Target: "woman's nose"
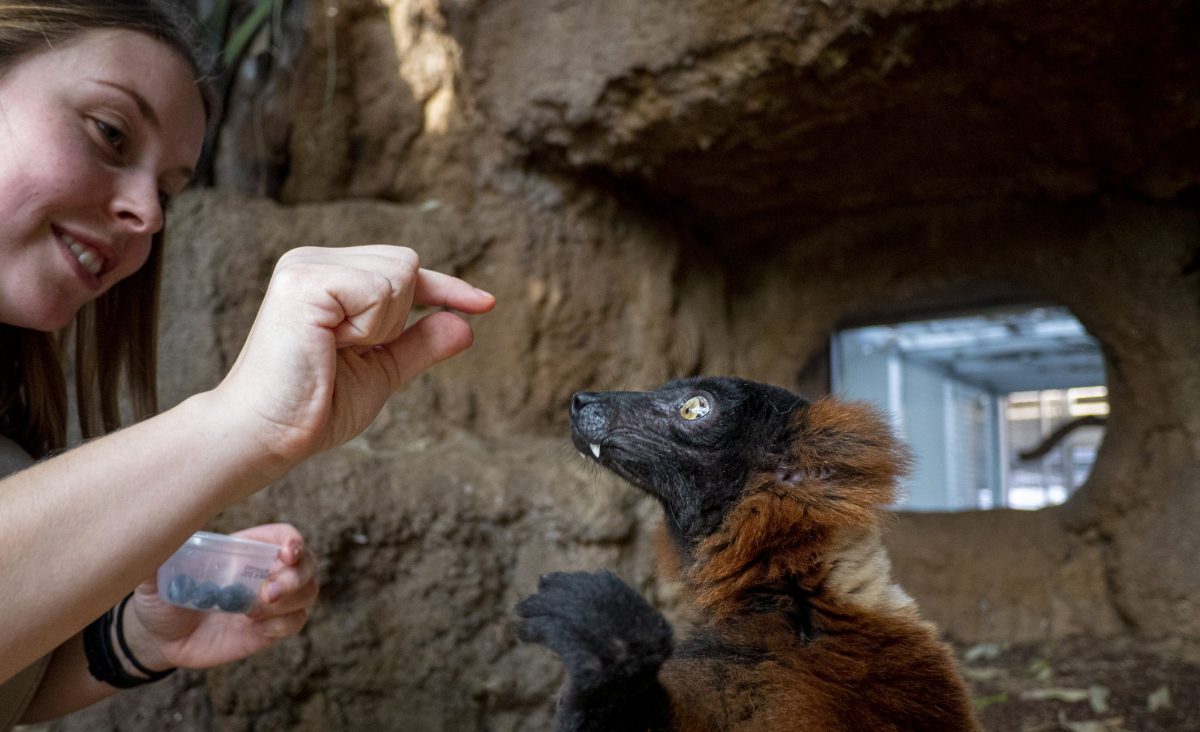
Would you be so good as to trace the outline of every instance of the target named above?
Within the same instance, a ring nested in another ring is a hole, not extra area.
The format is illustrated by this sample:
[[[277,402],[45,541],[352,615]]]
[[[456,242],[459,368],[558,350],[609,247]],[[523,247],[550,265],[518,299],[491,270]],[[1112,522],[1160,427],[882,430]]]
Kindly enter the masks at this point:
[[[120,225],[132,234],[152,235],[160,231],[164,224],[164,215],[157,180],[153,175],[136,171],[131,171],[122,177],[112,204],[113,214]]]

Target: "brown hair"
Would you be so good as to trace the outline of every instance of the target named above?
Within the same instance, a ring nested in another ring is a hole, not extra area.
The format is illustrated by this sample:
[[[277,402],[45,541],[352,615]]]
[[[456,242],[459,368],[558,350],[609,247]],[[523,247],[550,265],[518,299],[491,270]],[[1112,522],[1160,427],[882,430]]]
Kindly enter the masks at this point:
[[[120,388],[123,382],[128,391],[133,418],[140,419],[157,412],[156,351],[157,315],[163,236],[161,231],[153,237],[150,255],[141,269],[80,310],[74,325],[75,344],[74,381],[81,435],[86,438],[113,431],[121,425]],[[28,56],[67,42],[88,31],[107,29],[131,30],[149,35],[179,53],[191,66],[210,121],[217,116],[217,97],[209,78],[210,59],[203,45],[200,24],[171,0],[0,0],[0,76],[7,72]],[[63,359],[64,339],[51,334],[0,324],[0,434],[10,437],[36,458],[66,444],[68,403]]]

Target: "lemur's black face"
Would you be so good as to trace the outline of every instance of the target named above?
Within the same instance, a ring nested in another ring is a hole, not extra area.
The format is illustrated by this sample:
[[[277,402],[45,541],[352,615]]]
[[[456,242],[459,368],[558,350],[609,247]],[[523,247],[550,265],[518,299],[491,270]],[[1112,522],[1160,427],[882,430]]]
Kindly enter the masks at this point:
[[[653,392],[577,392],[572,398],[570,409],[573,442],[581,452],[663,502],[669,524],[678,537],[691,544],[717,529],[726,510],[735,503],[752,472],[774,469],[787,450],[792,413],[807,401],[781,388],[728,377],[705,377],[671,381]]]

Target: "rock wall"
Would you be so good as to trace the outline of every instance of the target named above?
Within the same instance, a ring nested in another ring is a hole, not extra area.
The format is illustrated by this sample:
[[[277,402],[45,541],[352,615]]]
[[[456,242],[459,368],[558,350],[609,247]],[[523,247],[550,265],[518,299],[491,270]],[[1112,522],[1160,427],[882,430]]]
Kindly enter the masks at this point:
[[[54,729],[323,730],[534,730],[547,728],[559,671],[549,653],[516,643],[510,607],[548,570],[611,567],[674,615],[674,587],[654,577],[650,545],[657,508],[575,456],[565,437],[566,398],[580,388],[646,388],[680,374],[731,373],[810,391],[819,386],[827,337],[844,322],[1021,300],[1068,305],[1104,346],[1113,412],[1092,479],[1067,505],[1047,511],[906,515],[895,520],[889,539],[899,577],[931,617],[957,640],[1023,640],[1080,634],[1200,635],[1200,574],[1192,567],[1200,509],[1200,227],[1195,210],[1200,148],[1200,13],[1187,2],[1045,3],[938,0],[815,0],[798,2],[494,0],[326,0],[294,5],[287,17],[296,61],[241,98],[270,112],[231,115],[216,166],[223,186],[183,195],[171,215],[162,340],[164,404],[215,384],[235,357],[277,256],[294,245],[395,242],[418,249],[425,265],[466,277],[498,294],[496,312],[475,319],[476,346],[409,385],[364,434],[219,517],[217,531],[275,519],[300,525],[321,557],[322,600],[303,636],[248,661],[204,674],[186,672],[55,724]]]

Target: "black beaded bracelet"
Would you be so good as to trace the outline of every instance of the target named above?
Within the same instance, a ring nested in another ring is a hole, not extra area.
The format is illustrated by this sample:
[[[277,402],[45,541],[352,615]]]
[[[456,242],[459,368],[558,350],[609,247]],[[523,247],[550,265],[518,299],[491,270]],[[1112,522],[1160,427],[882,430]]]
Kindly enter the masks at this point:
[[[123,616],[126,605],[133,593],[129,593],[116,608],[109,610],[86,627],[83,634],[83,640],[89,671],[93,677],[100,681],[120,689],[131,688],[160,680],[177,670],[173,668],[162,671],[152,671],[140,663],[132,653],[124,637],[123,630]],[[145,675],[145,677],[134,676],[126,671],[117,655],[112,643],[112,631],[115,618],[117,640],[125,657],[134,668]]]

